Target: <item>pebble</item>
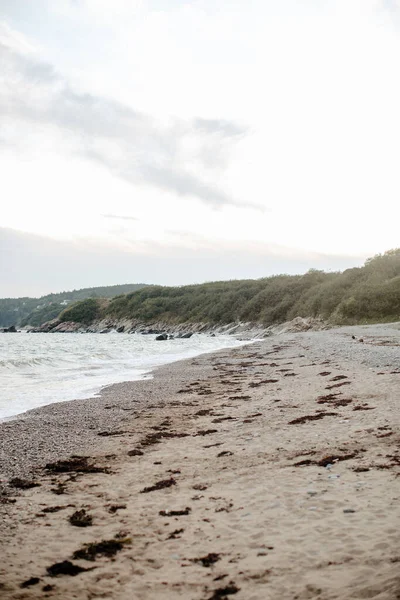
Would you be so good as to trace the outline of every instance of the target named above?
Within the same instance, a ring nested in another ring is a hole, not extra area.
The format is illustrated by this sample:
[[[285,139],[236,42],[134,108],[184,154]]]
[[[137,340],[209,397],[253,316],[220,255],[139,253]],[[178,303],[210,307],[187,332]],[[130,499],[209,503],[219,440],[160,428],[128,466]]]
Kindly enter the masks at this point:
[[[345,509],[344,508],[343,513],[348,513],[348,514],[357,512],[353,509],[348,508],[350,509]]]

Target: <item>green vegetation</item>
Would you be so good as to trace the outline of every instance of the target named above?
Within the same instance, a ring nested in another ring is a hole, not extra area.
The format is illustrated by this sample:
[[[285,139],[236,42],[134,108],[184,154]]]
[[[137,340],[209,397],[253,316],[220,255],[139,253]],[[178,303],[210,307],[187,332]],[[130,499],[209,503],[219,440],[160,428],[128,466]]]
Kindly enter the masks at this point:
[[[41,308],[37,308],[33,311],[26,317],[21,320],[20,325],[21,327],[25,327],[28,324],[32,326],[37,327],[46,322],[55,319],[65,307],[58,303],[52,303]]]
[[[321,317],[335,324],[386,322],[400,320],[400,248],[368,259],[363,267],[349,269],[343,272],[327,273],[313,269],[302,275],[279,275],[257,280],[235,280],[177,287],[147,286],[136,286],[136,291],[116,296],[109,300],[94,298],[94,290],[110,290],[114,288],[92,288],[91,297],[64,308],[59,320],[89,324],[98,318],[127,319],[150,323],[161,321],[172,324],[201,322],[215,324],[223,324],[236,321],[262,323],[266,326],[290,320],[296,317]],[[48,305],[49,314],[53,315],[58,308],[54,302]],[[38,309],[35,314],[38,321],[47,316]],[[36,317],[29,315],[30,323]]]
[[[229,281],[179,287],[150,286],[136,292],[112,299],[103,312],[103,316],[114,318],[124,318],[137,319],[144,322],[164,321],[171,323],[191,322],[226,323],[237,321],[261,322],[266,326],[290,320],[297,316],[310,317],[321,317],[337,324],[346,324],[366,322],[393,321],[400,319],[400,248],[367,260],[363,267],[334,273],[312,270],[301,276],[281,275],[255,280]]]
[[[30,297],[0,299],[0,327],[8,327],[12,325],[19,326],[23,326],[27,325],[38,326],[47,321],[57,317],[60,313],[69,303],[74,302],[88,298],[109,298],[113,297],[117,294],[123,294],[144,288],[146,284],[123,284],[125,285],[106,286],[82,289],[46,295],[39,298],[28,298]]]
[[[90,298],[76,303],[64,310],[59,317],[60,321],[71,321],[88,325],[100,316],[102,301],[94,298]]]

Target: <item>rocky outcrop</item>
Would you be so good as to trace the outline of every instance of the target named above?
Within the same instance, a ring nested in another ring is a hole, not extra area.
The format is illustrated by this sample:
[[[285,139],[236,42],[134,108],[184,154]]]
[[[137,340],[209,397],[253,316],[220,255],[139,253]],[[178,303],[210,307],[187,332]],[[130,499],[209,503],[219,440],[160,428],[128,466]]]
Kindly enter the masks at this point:
[[[218,325],[207,323],[190,323],[172,324],[164,322],[157,322],[149,325],[138,321],[125,319],[120,320],[106,319],[94,322],[89,326],[80,323],[70,322],[61,322],[57,319],[48,322],[36,329],[29,330],[33,332],[82,333],[116,333],[154,335],[157,341],[164,341],[168,339],[190,339],[195,333],[201,333],[213,336],[218,335],[232,335],[241,340],[248,340],[258,338],[264,338],[275,334],[287,332],[294,333],[308,331],[317,331],[331,328],[328,323],[318,318],[307,318],[297,317],[291,321],[282,324],[266,327],[261,324],[246,322],[240,322]]]
[[[163,341],[168,340],[168,334],[164,333],[159,335],[155,338],[156,340],[157,341]]]
[[[3,333],[17,333],[17,330],[15,326],[13,324],[12,326],[4,328],[1,330],[0,331]]]

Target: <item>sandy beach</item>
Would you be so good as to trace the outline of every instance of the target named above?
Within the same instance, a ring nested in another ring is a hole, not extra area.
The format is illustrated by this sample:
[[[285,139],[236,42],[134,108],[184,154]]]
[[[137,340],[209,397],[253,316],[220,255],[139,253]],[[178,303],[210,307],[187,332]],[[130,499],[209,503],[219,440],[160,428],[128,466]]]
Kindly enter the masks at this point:
[[[10,599],[51,598],[57,599],[152,600],[166,599],[205,600],[302,600],[365,599],[392,600],[400,598],[400,324],[341,328],[325,331],[277,335],[242,347],[202,356],[155,370],[153,379],[110,386],[97,398],[55,404],[26,413],[21,418],[0,424],[0,465],[1,477],[0,514],[0,598]]]

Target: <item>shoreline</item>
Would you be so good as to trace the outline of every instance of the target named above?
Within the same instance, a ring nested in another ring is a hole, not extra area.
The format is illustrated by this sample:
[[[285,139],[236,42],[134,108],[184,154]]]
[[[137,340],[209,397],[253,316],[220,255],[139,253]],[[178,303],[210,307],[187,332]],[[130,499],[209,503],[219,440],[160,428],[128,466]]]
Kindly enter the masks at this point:
[[[400,484],[400,427],[398,406],[400,339],[399,324],[350,327],[310,333],[286,333],[232,349],[225,349],[157,368],[152,379],[117,384],[104,388],[100,397],[53,404],[29,412],[29,417],[0,424],[5,477],[29,477],[41,486],[21,491],[4,486],[6,504],[0,505],[0,523],[4,560],[0,568],[0,587],[4,598],[81,598],[106,597],[114,600],[180,598],[207,600],[233,595],[238,600],[272,600],[278,597],[335,599],[374,597],[391,600],[400,593],[398,533]],[[114,557],[99,555],[94,562],[71,558],[76,549],[86,543],[117,538],[123,532],[125,540]],[[56,473],[42,468],[46,464],[78,454],[89,456],[89,462],[104,471]],[[66,559],[83,568],[96,567],[79,575],[51,577],[45,569]],[[82,508],[93,516],[92,527],[74,528],[66,517]],[[171,483],[146,495],[143,488],[162,481]],[[65,492],[57,496],[51,490],[61,485]],[[54,505],[62,506],[52,513],[43,510]],[[41,580],[21,588],[31,577]],[[371,565],[380,566],[371,575]]]
[[[205,347],[204,339],[208,340],[208,336],[194,336],[194,340],[199,339],[194,347],[189,341],[190,347],[181,344],[181,348],[172,352],[162,353],[155,350],[149,355],[145,355],[147,363],[135,364],[134,362],[130,365],[131,377],[125,365],[123,371],[109,374],[107,378],[100,372],[100,382],[92,381],[91,390],[86,390],[78,387],[76,391],[72,391],[69,397],[61,397],[58,393],[58,399],[45,399],[43,404],[43,397],[40,404],[31,407],[12,415],[0,416],[0,425],[11,420],[22,418],[30,412],[53,404],[93,398],[98,398],[104,388],[121,383],[135,382],[151,378],[154,371],[159,368],[171,364],[188,360],[197,356],[217,352],[226,348],[233,348],[253,342],[253,339],[249,338],[245,340],[238,340],[236,336],[225,336],[221,334],[219,337],[215,336],[219,347],[213,342],[214,347],[209,348]],[[165,342],[157,342],[156,346],[161,343],[160,351]],[[65,389],[65,381],[61,387],[61,389]],[[45,380],[41,385],[47,386]],[[108,378],[110,381],[103,381]],[[57,398],[57,394],[55,391],[55,397]],[[39,390],[38,384],[36,389]],[[76,392],[76,396],[72,395]]]

